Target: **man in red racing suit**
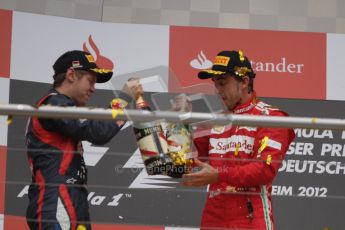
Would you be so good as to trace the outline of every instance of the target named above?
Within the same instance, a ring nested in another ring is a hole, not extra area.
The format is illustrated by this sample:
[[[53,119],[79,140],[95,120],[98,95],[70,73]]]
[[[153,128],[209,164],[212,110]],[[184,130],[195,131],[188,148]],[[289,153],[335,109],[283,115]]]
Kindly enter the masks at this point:
[[[194,142],[199,155],[200,159],[207,157],[209,164],[196,160],[196,164],[201,167],[200,171],[184,175],[183,182],[185,186],[202,186],[210,183],[208,196],[202,216],[201,229],[260,229],[275,230],[272,208],[271,195],[272,183],[288,148],[295,136],[292,129],[242,126],[229,126],[214,126],[210,131],[196,132]],[[257,99],[251,81],[255,76],[248,60],[241,51],[224,51],[219,53],[211,70],[206,70],[199,73],[199,78],[206,78],[211,76],[218,91],[230,113],[237,114],[275,116],[287,116],[286,113]]]

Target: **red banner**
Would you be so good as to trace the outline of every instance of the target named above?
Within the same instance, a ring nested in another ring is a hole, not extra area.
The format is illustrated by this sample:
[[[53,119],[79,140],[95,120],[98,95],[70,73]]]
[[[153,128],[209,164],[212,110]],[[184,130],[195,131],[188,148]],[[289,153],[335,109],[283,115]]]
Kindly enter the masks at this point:
[[[107,224],[96,224],[92,223],[92,229],[95,230],[163,230],[166,228],[163,226],[149,226],[131,225],[127,225]],[[4,229],[19,229],[24,230],[29,229],[26,222],[26,218],[22,216],[19,216],[5,215],[4,220]]]
[[[92,224],[92,229],[95,230],[162,230],[166,229],[164,227],[152,226],[148,226],[130,225],[119,225],[113,224],[109,225],[103,224]]]
[[[10,74],[10,67],[11,47],[12,25],[12,11],[4,10],[0,10],[0,61],[0,77],[4,77],[9,78]]]
[[[257,74],[255,82],[255,89],[260,97],[266,97],[300,98],[307,99],[325,99],[326,95],[326,33],[284,32],[231,29],[226,29],[172,26],[170,32],[170,66],[179,80],[182,87],[203,83],[206,83],[197,78],[197,73],[202,69],[210,68],[217,53],[223,50],[242,50],[247,57],[252,61],[252,67]]]
[[[4,229],[20,229],[25,230],[29,229],[29,228],[26,222],[26,218],[22,216],[18,216],[6,215],[4,217]]]

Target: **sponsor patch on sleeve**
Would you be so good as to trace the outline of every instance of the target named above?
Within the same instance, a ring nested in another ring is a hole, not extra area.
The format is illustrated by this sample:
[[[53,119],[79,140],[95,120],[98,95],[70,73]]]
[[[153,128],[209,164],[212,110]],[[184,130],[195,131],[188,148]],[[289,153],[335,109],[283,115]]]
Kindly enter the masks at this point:
[[[267,142],[267,146],[271,147],[278,150],[281,150],[281,143],[278,142],[274,140],[270,139],[268,139]]]

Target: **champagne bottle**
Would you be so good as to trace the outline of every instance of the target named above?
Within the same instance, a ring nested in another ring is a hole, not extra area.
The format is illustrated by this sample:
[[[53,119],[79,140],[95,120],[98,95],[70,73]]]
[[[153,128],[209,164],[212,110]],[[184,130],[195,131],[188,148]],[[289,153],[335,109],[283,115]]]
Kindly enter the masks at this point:
[[[134,131],[138,146],[148,175],[167,174],[168,171],[171,170],[172,164],[172,160],[169,156],[168,151],[168,146],[166,136],[160,121],[153,121],[151,122],[134,122]],[[147,112],[152,110],[142,94],[136,97],[136,104],[137,108]]]
[[[175,178],[180,178],[183,174],[187,172],[189,167],[193,165],[192,137],[187,125],[185,125],[182,123],[166,123],[166,131],[167,129],[166,136],[167,138],[169,155],[173,163],[173,167],[168,172],[168,176]],[[187,101],[187,97],[185,94],[181,94],[176,97],[176,100],[180,100],[179,107],[174,109],[175,111],[184,112],[190,112],[190,108],[186,105]]]

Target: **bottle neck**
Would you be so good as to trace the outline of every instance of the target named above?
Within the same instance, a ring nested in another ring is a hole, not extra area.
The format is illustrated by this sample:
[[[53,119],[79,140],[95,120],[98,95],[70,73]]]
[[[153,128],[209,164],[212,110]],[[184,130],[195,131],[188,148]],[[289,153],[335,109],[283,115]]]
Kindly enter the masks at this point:
[[[136,107],[139,109],[145,109],[150,110],[149,104],[146,102],[142,95],[140,95],[136,100]]]

